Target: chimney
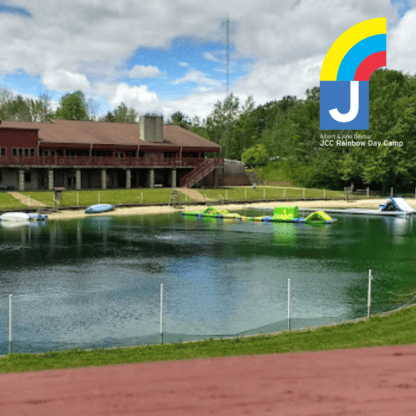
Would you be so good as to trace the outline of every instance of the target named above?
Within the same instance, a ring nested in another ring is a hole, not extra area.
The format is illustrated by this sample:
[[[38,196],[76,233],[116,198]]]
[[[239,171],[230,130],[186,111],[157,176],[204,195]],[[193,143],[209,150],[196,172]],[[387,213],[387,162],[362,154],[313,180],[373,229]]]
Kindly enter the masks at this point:
[[[140,131],[140,139],[146,141],[150,142],[163,143],[163,116],[153,115],[145,115],[139,117]]]

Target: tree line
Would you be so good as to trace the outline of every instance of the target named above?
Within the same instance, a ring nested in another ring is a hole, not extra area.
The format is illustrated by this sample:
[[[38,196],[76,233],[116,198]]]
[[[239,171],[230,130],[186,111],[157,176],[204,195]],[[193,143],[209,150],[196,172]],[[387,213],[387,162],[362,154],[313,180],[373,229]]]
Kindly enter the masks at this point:
[[[180,111],[174,113],[168,123],[178,125],[220,145],[224,157],[244,161],[247,165],[267,163],[274,158],[294,183],[307,187],[322,187],[339,189],[352,182],[356,188],[369,186],[386,192],[393,185],[397,191],[414,190],[416,171],[416,76],[393,70],[381,69],[374,72],[370,79],[370,99],[369,106],[370,128],[365,131],[320,131],[320,93],[319,86],[306,90],[306,99],[301,100],[294,96],[289,96],[257,106],[250,95],[241,107],[239,98],[231,94],[222,101],[218,101],[206,119],[195,117],[191,120]],[[7,89],[0,89],[0,119],[19,121],[45,122],[53,118],[61,119],[132,123],[138,122],[138,113],[122,103],[113,111],[102,117],[96,117],[97,103],[92,99],[87,100],[82,91],[64,95],[56,111],[51,110],[49,97],[45,94],[36,100],[15,96]],[[335,137],[349,135],[348,142],[362,141],[359,136],[371,137],[364,146],[323,146],[322,141],[325,134]],[[393,146],[388,143],[403,143]],[[370,141],[379,145],[368,145]]]

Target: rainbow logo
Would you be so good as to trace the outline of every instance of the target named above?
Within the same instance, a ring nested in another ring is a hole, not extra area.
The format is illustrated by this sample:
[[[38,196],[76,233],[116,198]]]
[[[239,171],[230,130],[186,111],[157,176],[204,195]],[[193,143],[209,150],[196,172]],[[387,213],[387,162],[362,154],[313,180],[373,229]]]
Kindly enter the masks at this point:
[[[369,130],[369,80],[372,73],[378,68],[386,66],[386,18],[376,18],[361,22],[344,32],[334,43],[326,55],[321,71],[320,80],[320,129],[325,130]]]

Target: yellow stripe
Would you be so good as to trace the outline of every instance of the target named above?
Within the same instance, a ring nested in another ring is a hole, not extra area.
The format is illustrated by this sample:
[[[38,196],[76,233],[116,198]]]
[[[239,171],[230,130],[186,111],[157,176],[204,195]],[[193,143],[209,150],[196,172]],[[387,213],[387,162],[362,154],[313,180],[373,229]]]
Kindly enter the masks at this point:
[[[336,81],[339,67],[344,57],[352,47],[362,40],[373,35],[386,34],[386,18],[376,18],[364,21],[352,27],[346,31],[333,43],[326,56],[321,70],[320,79],[322,81]]]

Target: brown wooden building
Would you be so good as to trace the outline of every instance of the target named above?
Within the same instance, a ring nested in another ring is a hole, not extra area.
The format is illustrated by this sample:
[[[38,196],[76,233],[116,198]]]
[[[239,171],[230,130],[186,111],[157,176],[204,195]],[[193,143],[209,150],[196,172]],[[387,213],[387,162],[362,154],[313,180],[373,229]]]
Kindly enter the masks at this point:
[[[152,187],[156,186],[183,187],[190,187],[208,175],[215,180],[215,170],[225,164],[221,154],[220,146],[182,128],[172,125],[163,125],[163,118],[159,116],[141,116],[138,124],[109,123],[81,121],[53,120],[48,123],[33,123],[2,121],[0,125],[0,187],[13,187],[18,190],[50,190],[54,187],[64,187],[68,189],[92,189]]]

